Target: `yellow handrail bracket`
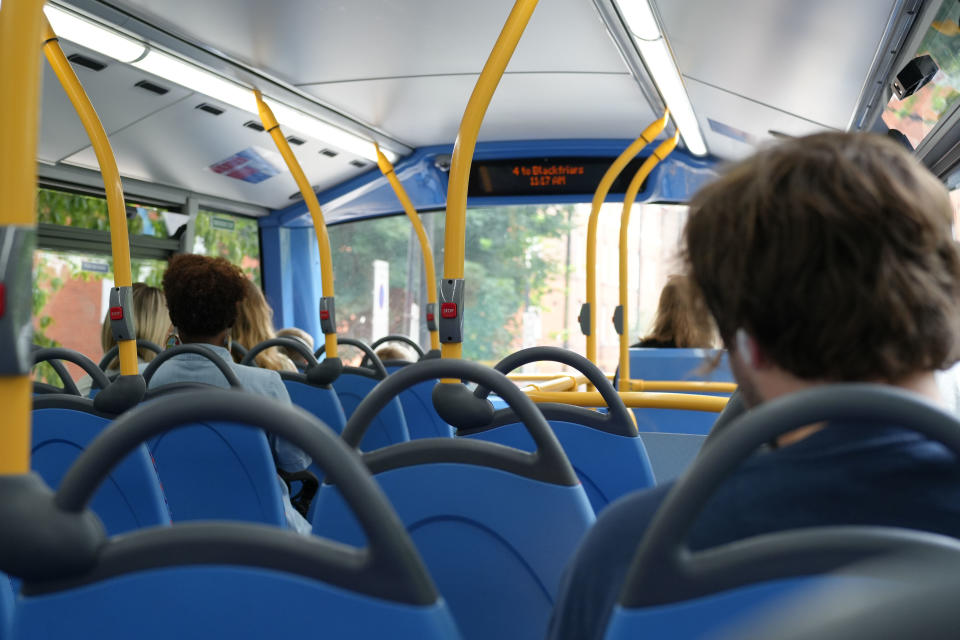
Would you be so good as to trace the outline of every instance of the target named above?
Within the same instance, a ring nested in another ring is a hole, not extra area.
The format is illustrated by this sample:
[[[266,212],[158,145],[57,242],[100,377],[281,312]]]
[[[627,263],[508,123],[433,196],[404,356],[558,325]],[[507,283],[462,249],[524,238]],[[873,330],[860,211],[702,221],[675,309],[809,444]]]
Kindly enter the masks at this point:
[[[614,181],[631,160],[660,134],[667,124],[669,112],[665,111],[662,117],[648,126],[616,159],[606,171],[594,194],[588,221],[586,248],[586,301],[580,311],[580,322],[586,336],[586,358],[597,365],[597,313],[598,303],[596,289],[597,282],[596,269],[596,257],[598,224],[600,210]]]
[[[322,296],[320,304],[320,324],[325,337],[325,348],[326,358],[332,360],[338,357],[335,311],[335,299],[332,257],[329,238],[325,222],[318,198],[283,133],[277,120],[270,107],[266,104],[260,91],[254,91],[262,124],[272,138],[293,176],[311,216],[316,233],[321,264],[321,274]]]
[[[465,223],[469,174],[480,126],[495,90],[537,4],[537,0],[516,0],[500,34],[482,70],[469,100],[462,119],[451,160],[447,199],[444,260],[444,276],[439,288],[441,349],[443,358],[462,358],[465,243]]]
[[[709,412],[721,412],[730,399],[726,397],[676,393],[623,392],[618,393],[628,408],[648,408],[690,410]],[[528,397],[536,403],[560,403],[583,407],[596,408],[605,407],[606,403],[599,392],[554,392],[535,391],[527,393]]]
[[[630,182],[625,194],[621,217],[619,240],[619,303],[614,316],[614,322],[619,338],[619,350],[620,390],[624,391],[628,388],[629,374],[629,326],[628,283],[629,279],[628,266],[628,246],[629,238],[628,234],[631,208],[641,187],[656,165],[673,151],[678,143],[680,135],[678,130],[672,137],[661,143],[643,163]]]
[[[115,156],[104,128],[95,109],[60,46],[59,41],[47,19],[43,16],[42,23],[43,52],[68,96],[92,144],[104,182],[109,218],[114,277],[114,287],[110,294],[110,316],[113,333],[118,345],[121,376],[138,376],[135,320],[132,305],[132,278],[126,210],[122,184]]]
[[[41,36],[42,0],[7,0],[0,10],[0,82],[3,88],[0,104],[0,192],[4,201],[0,211],[0,333],[0,406],[3,410],[3,420],[0,429],[0,476],[26,475],[30,469],[30,429],[32,394],[31,368],[32,262],[36,223],[36,162],[40,82],[40,71],[37,44]]]
[[[390,184],[417,234],[423,256],[428,305],[425,311],[425,318],[430,338],[430,350],[440,349],[439,335],[436,322],[437,304],[437,285],[433,254],[428,236],[421,220],[407,193],[395,172],[393,165],[381,151],[379,145],[375,144],[379,168]]]

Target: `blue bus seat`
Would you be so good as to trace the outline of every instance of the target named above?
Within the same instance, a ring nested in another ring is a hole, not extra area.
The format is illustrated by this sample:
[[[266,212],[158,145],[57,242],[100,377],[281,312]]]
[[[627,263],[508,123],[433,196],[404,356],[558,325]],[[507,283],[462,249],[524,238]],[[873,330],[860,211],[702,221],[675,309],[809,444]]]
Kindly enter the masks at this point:
[[[454,428],[443,420],[435,410],[432,400],[432,390],[439,380],[433,380],[419,383],[400,393],[398,397],[401,405],[411,440],[432,437],[454,437]],[[392,374],[407,364],[385,363],[386,370]]]
[[[51,638],[87,637],[102,640],[166,640],[177,637],[206,638],[299,638],[320,637],[371,640],[387,637],[403,640],[455,640],[460,636],[443,600],[424,607],[378,600],[306,578],[258,568],[205,566],[171,567],[138,572],[71,590],[68,597],[58,594],[22,598],[16,614],[15,640],[47,640]]]
[[[270,399],[216,390],[181,394],[176,399],[138,407],[122,415],[82,456],[60,486],[53,505],[64,514],[81,514],[82,523],[48,544],[73,544],[80,555],[53,554],[42,570],[23,569],[24,587],[15,612],[14,639],[88,637],[100,640],[175,638],[296,638],[325,637],[370,640],[388,637],[404,640],[457,640],[460,633],[406,532],[358,457],[332,431],[304,411]],[[269,432],[296,445],[321,464],[331,479],[339,483],[371,543],[363,550],[259,524],[231,522],[177,523],[171,526],[144,529],[109,538],[90,523],[94,516],[85,507],[96,487],[120,459],[145,440],[153,439],[182,425],[211,424],[217,420],[249,433]]]
[[[550,361],[564,364],[582,372],[599,391],[608,405],[608,411],[602,412],[556,403],[543,403],[538,406],[559,441],[585,490],[595,513],[599,513],[608,503],[629,492],[653,486],[654,476],[644,443],[639,437],[630,415],[622,400],[600,369],[578,354],[555,347],[532,347],[511,354],[495,366],[499,372],[508,373],[530,362]],[[457,435],[485,440],[527,451],[534,451],[536,447],[527,430],[516,421],[515,413],[507,407],[497,410],[491,423],[485,426],[459,429]],[[487,397],[487,390],[478,387],[474,396]],[[492,405],[503,407],[503,399],[494,397]]]
[[[329,385],[323,386],[313,385],[306,382],[302,375],[289,372],[281,372],[281,376],[293,404],[304,409],[321,420],[337,433],[341,433],[346,422],[346,416],[340,401],[335,390]]]
[[[399,398],[393,398],[384,409],[374,420],[360,445],[361,451],[370,451],[410,440],[407,424]],[[356,408],[381,380],[374,373],[348,366],[341,375],[332,383],[341,404],[348,420]]]
[[[684,472],[697,456],[706,439],[704,435],[651,432],[642,432],[638,435],[643,442],[651,465],[656,484],[662,484],[670,481],[678,477]]]
[[[363,454],[364,461],[391,502],[427,566],[466,639],[492,638],[539,639],[544,636],[563,568],[594,520],[593,510],[555,436],[535,406],[501,374],[477,364],[458,360],[427,360],[408,366],[386,378],[367,398],[350,419],[342,437],[350,446],[360,439],[371,417],[401,390],[419,382],[446,377],[461,377],[490,385],[510,401],[538,444],[536,456],[495,444],[463,438],[437,438],[414,441]],[[315,497],[314,532],[345,543],[362,545],[365,539],[354,517],[345,509],[339,486],[325,484]]]
[[[862,562],[899,555],[908,558],[931,554],[944,554],[960,564],[960,540],[942,534],[887,526],[827,525],[764,533],[697,551],[690,550],[685,542],[704,507],[734,471],[762,445],[804,425],[857,417],[860,423],[847,429],[878,423],[904,425],[960,456],[960,424],[954,416],[913,394],[891,386],[849,383],[819,386],[770,401],[749,411],[716,436],[716,440],[704,448],[695,465],[676,483],[656,512],[636,550],[603,637],[607,640],[635,638],[716,638],[722,629],[737,626],[782,598],[792,596],[811,585],[828,585],[838,580],[836,573]]]
[[[539,405],[549,424],[564,450],[586,493],[593,509],[597,514],[611,502],[628,493],[653,486],[655,475],[643,441],[640,437],[623,435],[608,432],[593,426],[603,414],[584,411],[595,414],[596,418],[588,416],[575,422],[559,419],[549,414],[553,406]],[[505,410],[507,415],[497,418],[491,427],[467,433],[463,436],[497,443],[526,451],[535,451],[535,444],[522,424],[504,421],[514,419],[512,412]],[[566,410],[580,408],[574,407],[562,407]]]
[[[637,380],[657,380],[735,382],[729,366],[728,355],[724,352],[718,366],[711,371],[704,371],[720,351],[707,349],[669,349],[631,348],[630,353],[630,377]],[[718,415],[710,412],[664,409],[633,409],[639,431],[698,434],[707,435]]]
[[[32,443],[31,466],[51,488],[56,488],[69,468],[80,454],[112,419],[94,411],[90,400],[76,396],[61,397],[49,395],[34,398],[34,408],[32,412]],[[117,534],[143,527],[170,524],[170,516],[158,476],[146,447],[142,445],[117,465],[96,493],[91,506],[103,523],[108,533]]]
[[[286,527],[280,482],[267,438],[262,430],[238,427],[233,424],[214,421],[203,421],[168,432],[149,441],[148,446],[169,504],[171,517],[175,522],[193,520],[243,520]]]

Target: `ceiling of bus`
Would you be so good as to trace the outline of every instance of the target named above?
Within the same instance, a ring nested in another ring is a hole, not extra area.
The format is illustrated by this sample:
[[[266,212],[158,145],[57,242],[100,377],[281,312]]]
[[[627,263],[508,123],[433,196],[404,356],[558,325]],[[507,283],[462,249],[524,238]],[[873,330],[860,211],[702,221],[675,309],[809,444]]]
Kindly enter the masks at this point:
[[[453,143],[463,108],[513,0],[404,0],[346,0],[337,2],[310,0],[71,0],[80,10],[107,15],[118,9],[133,17],[121,26],[146,39],[150,24],[179,39],[181,56],[199,48],[256,70],[409,147]],[[711,153],[722,158],[741,157],[776,131],[793,134],[848,126],[896,0],[658,0],[659,13]],[[529,140],[571,138],[632,138],[655,116],[591,0],[554,0],[539,4],[488,110],[480,134],[480,140]],[[246,148],[273,150],[269,136],[242,127],[252,116],[229,107],[215,118],[195,109],[205,98],[165,82],[171,93],[158,97],[131,86],[148,74],[115,62],[102,72],[77,69],[111,136],[123,175],[271,208],[286,207],[297,186],[286,172],[254,185],[211,172],[210,166]],[[45,70],[40,160],[97,167],[79,122],[49,69]],[[350,164],[362,160],[345,152],[333,159],[319,155],[323,143],[311,140],[296,150],[312,183],[322,190],[371,169]],[[67,53],[81,49],[65,42]]]

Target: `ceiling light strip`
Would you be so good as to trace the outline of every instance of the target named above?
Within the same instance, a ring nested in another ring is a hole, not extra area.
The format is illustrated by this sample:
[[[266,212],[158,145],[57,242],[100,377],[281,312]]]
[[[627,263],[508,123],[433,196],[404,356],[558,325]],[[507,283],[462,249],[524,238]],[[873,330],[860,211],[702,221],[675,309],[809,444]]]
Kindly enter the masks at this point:
[[[252,89],[172,55],[148,47],[143,43],[120,34],[112,29],[49,4],[45,8],[45,12],[53,27],[60,37],[156,76],[251,114],[258,114],[256,101]],[[272,98],[266,98],[282,126],[376,163],[377,155],[373,141],[345,130]],[[388,150],[383,151],[394,162],[400,156]]]

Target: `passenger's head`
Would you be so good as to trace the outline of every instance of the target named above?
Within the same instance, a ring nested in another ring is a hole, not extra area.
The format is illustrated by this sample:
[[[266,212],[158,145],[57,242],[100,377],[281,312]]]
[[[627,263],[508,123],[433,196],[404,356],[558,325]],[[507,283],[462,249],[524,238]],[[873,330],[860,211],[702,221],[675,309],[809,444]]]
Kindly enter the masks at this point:
[[[375,349],[375,353],[383,362],[392,361],[400,361],[413,362],[417,361],[417,357],[414,351],[406,345],[398,342],[389,342]]]
[[[277,337],[285,337],[295,339],[303,343],[310,352],[314,352],[314,341],[312,336],[305,331],[296,327],[289,327],[277,330]],[[281,346],[280,351],[298,366],[305,366],[309,363],[300,352]]]
[[[224,344],[228,330],[236,323],[239,305],[246,293],[246,279],[240,269],[223,258],[214,258],[193,254],[178,254],[171,259],[163,279],[163,288],[172,322],[184,342],[207,342],[219,345]]]
[[[652,332],[644,338],[661,342],[673,342],[677,348],[707,348],[714,347],[716,341],[713,321],[698,290],[688,277],[684,275],[671,275],[661,292]]]
[[[160,289],[139,282],[132,285],[132,305],[137,339],[150,341],[162,348],[170,326],[170,321],[163,293]],[[102,326],[101,343],[104,354],[117,344],[112,332],[109,314],[105,318]],[[157,355],[151,350],[140,347],[138,351],[138,357],[145,362],[151,361]],[[107,369],[114,369],[119,368],[119,359],[114,357]]]
[[[948,366],[960,357],[960,255],[951,235],[952,208],[945,187],[902,147],[878,135],[826,133],[782,142],[738,163],[692,198],[684,239],[686,264],[715,319],[741,386],[762,382],[764,372],[775,370],[801,384],[842,381],[872,381],[899,384],[920,374]],[[774,395],[761,389],[743,388],[750,405]]]
[[[264,341],[275,337],[276,333],[272,321],[273,312],[260,289],[250,279],[244,278],[245,295],[238,307],[238,313],[236,322],[231,332],[232,339],[249,349]],[[292,362],[285,356],[280,353],[277,348],[271,347],[259,353],[256,357],[257,366],[274,370],[296,370]]]

